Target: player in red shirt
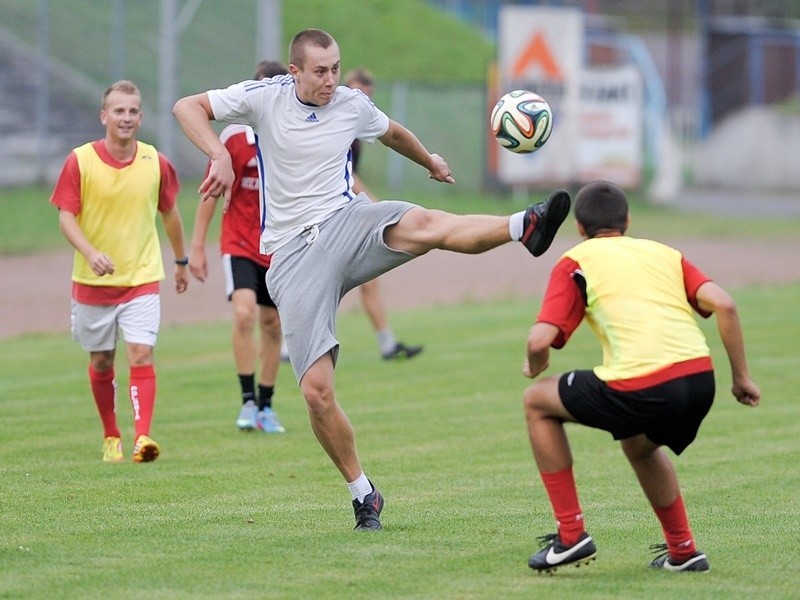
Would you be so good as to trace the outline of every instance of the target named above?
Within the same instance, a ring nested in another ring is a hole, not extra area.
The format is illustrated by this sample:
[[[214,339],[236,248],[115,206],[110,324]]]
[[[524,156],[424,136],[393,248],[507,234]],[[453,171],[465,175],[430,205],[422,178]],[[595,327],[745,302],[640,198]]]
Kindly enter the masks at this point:
[[[587,321],[603,345],[603,363],[592,370],[576,370],[538,380],[525,390],[524,405],[532,450],[557,522],[557,533],[542,536],[543,548],[528,559],[530,568],[548,573],[563,565],[587,562],[595,558],[595,544],[586,531],[572,471],[572,458],[563,423],[574,422],[607,431],[620,443],[661,525],[666,543],[653,546],[660,554],[650,566],[670,571],[708,571],[708,557],[696,548],[676,473],[662,445],[679,454],[692,442],[713,401],[715,390],[714,372],[706,340],[693,315],[693,310],[705,317],[716,314],[718,330],[730,362],[734,397],[744,405],[757,406],[761,394],[748,372],[740,323],[733,299],[674,249],[650,240],[625,236],[629,223],[628,204],[622,189],[602,180],[585,185],[577,194],[574,210],[578,229],[584,241],[566,252],[553,268],[540,313],[528,336],[523,375],[534,379],[548,367],[550,348],[562,348],[583,319]]]
[[[267,433],[281,433],[285,431],[272,407],[275,384],[280,363],[281,327],[278,312],[266,286],[266,275],[272,256],[259,253],[260,227],[259,177],[255,136],[251,127],[235,124],[226,127],[219,136],[231,155],[236,176],[231,192],[231,200],[223,212],[220,244],[226,283],[226,293],[233,306],[234,316],[232,343],[235,363],[241,390],[242,405],[236,423],[238,429],[247,431],[257,429]],[[202,282],[208,275],[208,264],[205,249],[206,236],[216,205],[217,198],[199,201],[190,251],[189,266],[191,273]],[[289,72],[280,62],[262,61],[258,66],[254,78],[258,80]],[[260,332],[260,346],[257,350],[253,332],[257,321]],[[257,354],[260,358],[257,392],[254,370]]]

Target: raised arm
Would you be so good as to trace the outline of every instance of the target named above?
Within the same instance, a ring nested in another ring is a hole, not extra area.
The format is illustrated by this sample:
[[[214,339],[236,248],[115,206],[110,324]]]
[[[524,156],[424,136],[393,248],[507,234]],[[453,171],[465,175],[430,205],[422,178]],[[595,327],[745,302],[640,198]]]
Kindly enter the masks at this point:
[[[718,285],[709,280],[698,288],[696,296],[699,305],[703,310],[715,313],[719,334],[729,359],[732,377],[732,393],[740,403],[751,406],[758,405],[761,395],[760,390],[752,380],[748,372],[745,354],[743,335],[735,303],[731,296]]]
[[[230,190],[235,178],[230,154],[210,124],[215,118],[206,92],[178,99],[173,108],[173,113],[187,137],[203,152],[212,160],[208,175],[201,184],[198,190],[202,200],[224,196],[227,203],[230,197]]]
[[[383,144],[427,169],[431,178],[437,181],[449,183],[456,183],[447,164],[442,157],[437,154],[431,154],[413,133],[405,127],[390,119],[388,131],[379,139]]]

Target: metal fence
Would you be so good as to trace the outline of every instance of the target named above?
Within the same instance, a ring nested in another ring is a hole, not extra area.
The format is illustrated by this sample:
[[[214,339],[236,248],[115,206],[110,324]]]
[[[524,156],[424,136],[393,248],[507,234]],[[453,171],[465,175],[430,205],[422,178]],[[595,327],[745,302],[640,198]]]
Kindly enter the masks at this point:
[[[486,92],[481,85],[431,85],[408,82],[394,82],[390,84],[383,84],[375,96],[376,104],[392,118],[412,130],[428,149],[443,156],[453,171],[459,190],[479,190],[483,187],[488,126],[488,114]],[[377,143],[364,148],[363,175],[369,186],[388,190],[393,195],[420,192],[439,195],[448,193],[452,186],[431,186],[427,171]]]

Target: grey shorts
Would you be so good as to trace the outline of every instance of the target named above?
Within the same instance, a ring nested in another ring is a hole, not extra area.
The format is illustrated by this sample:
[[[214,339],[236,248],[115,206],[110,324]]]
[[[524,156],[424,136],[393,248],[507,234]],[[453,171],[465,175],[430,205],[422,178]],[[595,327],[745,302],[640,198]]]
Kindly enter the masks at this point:
[[[342,297],[351,289],[413,259],[415,255],[389,248],[383,240],[383,232],[387,226],[397,223],[404,213],[417,205],[399,201],[371,202],[363,193],[322,223],[278,249],[273,255],[271,265],[267,272],[267,286],[279,310],[283,332],[296,378],[299,382],[309,367],[320,357],[330,351],[336,364],[339,343],[335,336],[336,313]]]

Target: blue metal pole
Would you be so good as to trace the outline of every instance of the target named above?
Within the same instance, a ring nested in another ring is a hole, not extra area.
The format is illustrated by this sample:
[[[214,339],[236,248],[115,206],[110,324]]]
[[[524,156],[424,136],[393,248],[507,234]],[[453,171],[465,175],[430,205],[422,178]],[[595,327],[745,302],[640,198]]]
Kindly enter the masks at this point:
[[[795,34],[795,93],[800,97],[800,33]]]
[[[700,98],[700,121],[699,132],[701,139],[706,137],[711,129],[711,110],[709,86],[709,57],[708,53],[709,33],[709,0],[697,0],[696,8],[697,12],[697,16],[700,24],[700,37],[701,41],[700,48],[700,79],[701,83]]]
[[[750,104],[755,104],[759,105],[763,104],[765,100],[764,79],[764,38],[752,35],[748,35],[748,83]]]

